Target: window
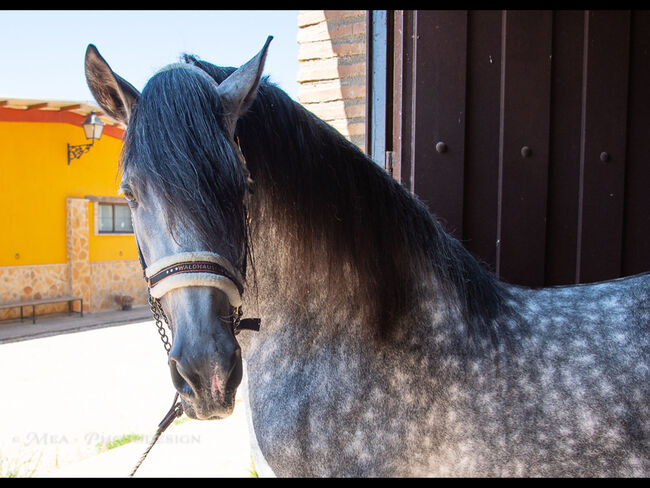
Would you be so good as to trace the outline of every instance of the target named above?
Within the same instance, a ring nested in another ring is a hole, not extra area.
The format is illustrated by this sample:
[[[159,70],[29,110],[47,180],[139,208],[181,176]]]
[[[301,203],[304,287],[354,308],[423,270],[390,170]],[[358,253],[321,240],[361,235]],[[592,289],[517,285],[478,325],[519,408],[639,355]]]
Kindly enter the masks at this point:
[[[107,203],[97,203],[97,231],[99,234],[118,233],[133,233],[132,223],[129,208],[127,204]]]

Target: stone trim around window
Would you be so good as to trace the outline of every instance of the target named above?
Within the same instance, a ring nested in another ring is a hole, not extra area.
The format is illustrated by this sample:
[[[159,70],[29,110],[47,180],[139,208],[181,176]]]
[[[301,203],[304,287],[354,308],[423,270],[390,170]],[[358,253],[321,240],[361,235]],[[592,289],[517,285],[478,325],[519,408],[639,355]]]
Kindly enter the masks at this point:
[[[118,236],[133,235],[133,232],[99,232],[99,204],[126,205],[124,198],[115,196],[101,196],[87,195],[83,198],[92,202],[93,204],[93,235],[98,236]]]

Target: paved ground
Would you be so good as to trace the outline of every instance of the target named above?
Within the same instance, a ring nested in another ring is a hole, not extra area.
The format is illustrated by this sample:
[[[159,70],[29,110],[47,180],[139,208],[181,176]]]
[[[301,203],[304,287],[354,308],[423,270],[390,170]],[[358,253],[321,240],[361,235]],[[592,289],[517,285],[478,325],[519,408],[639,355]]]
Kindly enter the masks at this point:
[[[146,308],[131,311],[88,314],[84,317],[63,315],[38,318],[35,326],[28,322],[0,322],[0,466],[0,476],[71,477],[126,477],[146,447],[160,420],[171,405],[174,393],[166,364],[166,356],[154,324]],[[238,402],[232,417],[221,421],[203,422],[183,417],[165,432],[138,471],[137,476],[161,477],[247,477],[252,474],[244,405]],[[144,438],[99,454],[97,446],[130,434],[138,434]]]
[[[41,315],[37,315],[34,325],[30,316],[22,322],[18,319],[0,321],[0,344],[29,340],[36,338],[49,337],[66,333],[73,333],[81,331],[141,321],[151,320],[151,313],[148,306],[139,306],[127,311],[108,311],[86,314],[82,317],[77,313],[61,313]]]

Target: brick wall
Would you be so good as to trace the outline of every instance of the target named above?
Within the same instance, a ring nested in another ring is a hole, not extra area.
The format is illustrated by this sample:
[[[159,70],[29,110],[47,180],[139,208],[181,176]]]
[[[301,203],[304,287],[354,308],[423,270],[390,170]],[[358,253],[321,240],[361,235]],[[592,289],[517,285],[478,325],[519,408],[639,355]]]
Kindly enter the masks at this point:
[[[297,38],[299,46],[298,101],[306,108],[330,124],[361,149],[365,150],[366,74],[366,10],[311,10],[300,12],[298,18],[298,33]]]

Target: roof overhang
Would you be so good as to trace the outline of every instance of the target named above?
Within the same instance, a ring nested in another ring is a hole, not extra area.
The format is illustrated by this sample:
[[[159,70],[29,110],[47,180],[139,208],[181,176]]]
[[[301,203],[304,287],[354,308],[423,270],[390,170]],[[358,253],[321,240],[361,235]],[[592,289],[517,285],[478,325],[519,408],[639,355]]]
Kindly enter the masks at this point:
[[[93,111],[105,123],[104,134],[121,139],[126,128],[124,124],[113,119],[96,106],[85,102],[71,101],[59,101],[31,99],[4,98],[0,97],[0,121],[49,122],[68,123],[81,126],[81,122]]]

